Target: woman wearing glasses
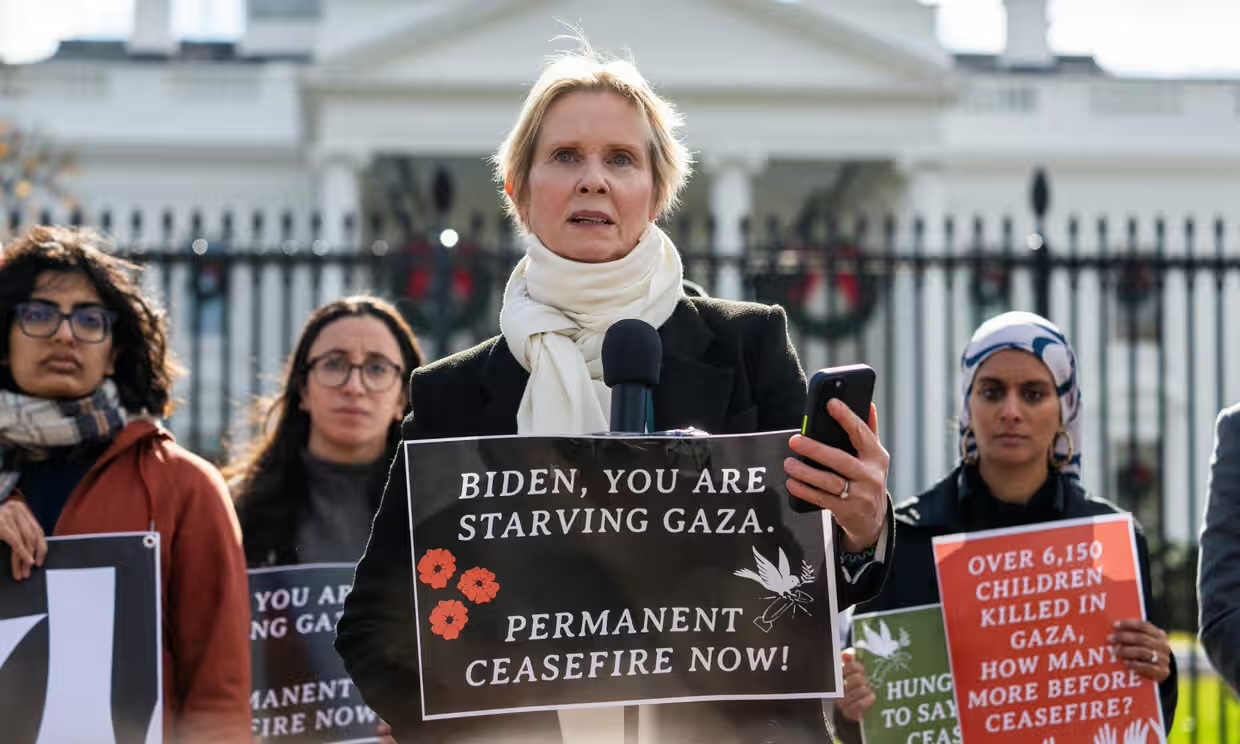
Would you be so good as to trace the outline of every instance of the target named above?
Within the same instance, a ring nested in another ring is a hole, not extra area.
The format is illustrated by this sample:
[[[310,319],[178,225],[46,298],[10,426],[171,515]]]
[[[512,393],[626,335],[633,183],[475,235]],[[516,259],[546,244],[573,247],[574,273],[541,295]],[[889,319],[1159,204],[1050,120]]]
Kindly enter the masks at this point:
[[[250,450],[227,470],[234,487],[247,561],[251,567],[326,562],[356,562],[363,553],[408,406],[404,378],[424,362],[414,334],[393,305],[371,297],[357,296],[334,301],[317,309],[306,322],[289,363],[279,395],[260,407],[262,430]]]
[[[169,357],[163,317],[142,297],[133,266],[106,254],[97,235],[76,229],[35,227],[0,254],[0,506],[0,560],[10,564],[14,579],[25,580],[42,566],[49,549],[45,536],[74,536],[154,530],[160,534],[164,734],[167,741],[247,741],[250,725],[249,596],[237,522],[223,479],[211,465],[178,446],[157,420],[170,412],[170,395],[176,368]]]

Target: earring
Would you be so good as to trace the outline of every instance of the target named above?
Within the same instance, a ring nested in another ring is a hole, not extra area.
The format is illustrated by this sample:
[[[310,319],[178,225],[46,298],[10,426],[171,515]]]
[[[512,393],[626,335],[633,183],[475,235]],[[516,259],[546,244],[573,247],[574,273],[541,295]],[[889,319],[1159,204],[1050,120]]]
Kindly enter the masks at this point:
[[[1061,470],[1069,465],[1072,460],[1074,452],[1074,444],[1071,436],[1068,431],[1062,429],[1057,431],[1052,441],[1052,446],[1048,455],[1049,462],[1055,469]],[[1061,437],[1066,440],[1066,454],[1061,457],[1058,453]]]
[[[967,465],[975,465],[979,459],[975,448],[971,457],[968,450],[970,440],[975,441],[975,436],[971,426],[965,428],[965,431],[961,434],[960,441],[960,453],[961,461]]]

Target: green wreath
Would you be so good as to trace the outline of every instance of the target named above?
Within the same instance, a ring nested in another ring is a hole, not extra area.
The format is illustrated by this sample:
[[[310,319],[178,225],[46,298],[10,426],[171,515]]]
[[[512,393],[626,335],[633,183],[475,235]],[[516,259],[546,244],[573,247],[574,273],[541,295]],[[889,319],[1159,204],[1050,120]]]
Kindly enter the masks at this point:
[[[1125,493],[1135,499],[1139,499],[1149,494],[1155,485],[1155,474],[1152,468],[1139,461],[1132,461],[1121,467],[1117,475],[1117,484],[1121,492]]]
[[[973,271],[970,280],[970,296],[976,307],[983,308],[990,308],[998,305],[1005,306],[1009,304],[1011,288],[1011,274],[1008,267],[998,262],[980,262]]]
[[[796,257],[789,269],[779,269],[755,276],[754,282],[756,295],[760,302],[782,305],[792,325],[812,337],[827,340],[834,340],[858,334],[873,315],[878,302],[880,282],[878,275],[863,269],[864,254],[857,246],[847,243],[833,243],[821,250],[790,247],[788,254]],[[820,284],[829,281],[836,296],[842,299],[845,309],[820,317],[810,314],[809,299]],[[823,263],[837,267],[829,276],[825,267],[806,270],[806,259],[819,256],[824,259]]]
[[[448,250],[448,328],[453,331],[474,327],[488,310],[488,299],[493,275],[488,258],[476,246],[462,242],[452,249],[440,248],[425,240],[416,240],[401,250],[395,279],[402,282],[400,306],[410,324],[416,331],[427,332],[434,330],[436,315],[436,251]]]
[[[1116,285],[1116,297],[1126,307],[1134,309],[1150,299],[1154,293],[1155,279],[1153,271],[1147,264],[1136,259],[1132,259],[1125,262],[1119,269],[1119,275]]]

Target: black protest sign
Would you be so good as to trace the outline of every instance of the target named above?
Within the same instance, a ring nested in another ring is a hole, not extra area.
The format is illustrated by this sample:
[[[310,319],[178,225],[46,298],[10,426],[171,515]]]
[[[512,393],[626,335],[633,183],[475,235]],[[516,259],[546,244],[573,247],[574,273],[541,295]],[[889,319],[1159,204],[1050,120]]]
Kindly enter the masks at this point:
[[[335,627],[353,580],[354,564],[335,563],[255,569],[248,572],[251,599],[252,733],[264,742],[324,743],[373,739],[380,719],[363,702],[334,649]]]
[[[161,638],[158,534],[152,533],[129,533],[48,539],[48,550],[43,566],[34,568],[29,578],[18,582],[11,575],[9,546],[0,547],[0,689],[0,719],[3,723],[3,740],[15,744],[54,744],[71,741],[105,741],[127,744],[162,740]]]
[[[830,522],[822,513],[800,515],[790,510],[782,463],[788,452],[786,433],[719,437],[502,437],[405,443],[413,532],[414,578],[424,717],[430,719],[567,707],[703,700],[818,698],[838,693],[833,555],[828,548]]]

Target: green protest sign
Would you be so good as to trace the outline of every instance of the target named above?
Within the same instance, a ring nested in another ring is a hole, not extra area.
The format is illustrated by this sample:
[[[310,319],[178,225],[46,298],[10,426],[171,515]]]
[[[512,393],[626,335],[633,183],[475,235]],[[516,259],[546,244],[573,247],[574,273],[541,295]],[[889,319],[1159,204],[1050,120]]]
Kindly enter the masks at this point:
[[[857,659],[864,667],[878,702],[864,715],[861,725],[864,744],[957,744],[961,741],[954,700],[951,672],[948,657],[941,608],[937,605],[855,615],[854,620],[854,645]]]

